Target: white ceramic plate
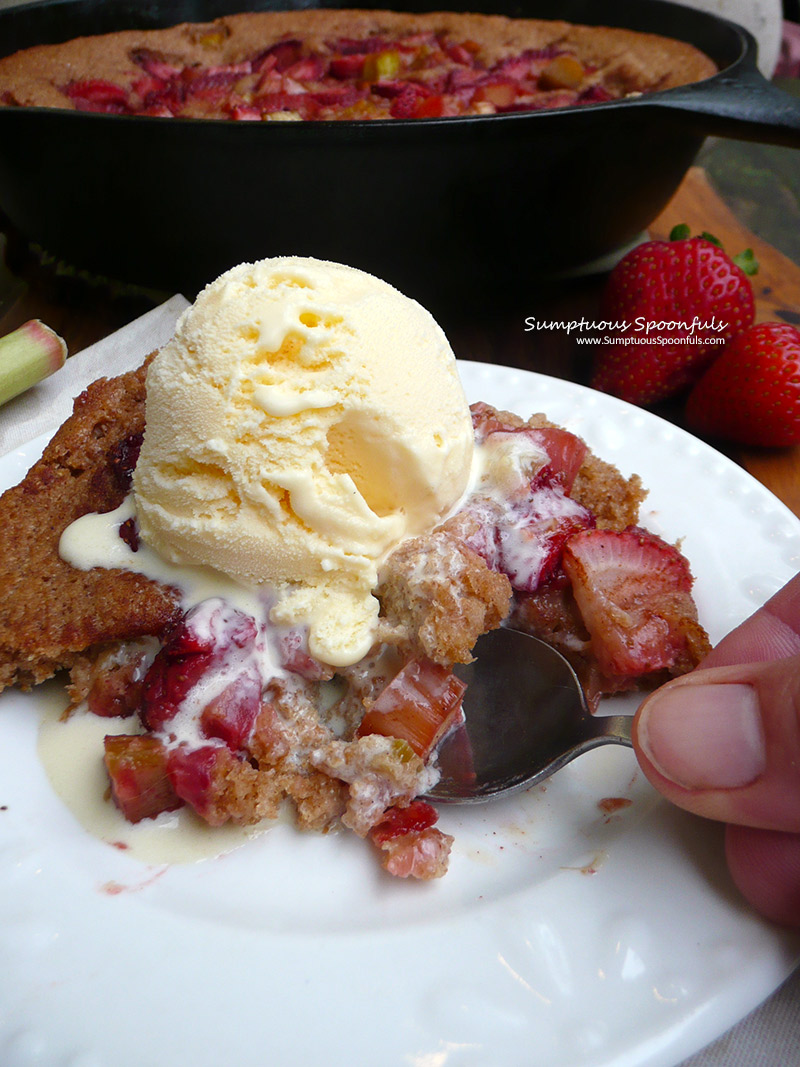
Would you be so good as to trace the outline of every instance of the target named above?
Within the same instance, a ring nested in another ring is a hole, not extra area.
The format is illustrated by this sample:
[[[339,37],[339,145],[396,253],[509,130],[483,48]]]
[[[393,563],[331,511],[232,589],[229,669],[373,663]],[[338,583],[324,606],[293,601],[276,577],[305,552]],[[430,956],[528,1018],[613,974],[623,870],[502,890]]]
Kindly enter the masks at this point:
[[[725,874],[719,828],[667,807],[648,786],[629,751],[613,748],[591,752],[544,786],[512,799],[466,809],[444,808],[440,824],[457,837],[450,873],[435,883],[409,884],[384,876],[367,846],[346,835],[302,836],[284,824],[226,856],[191,865],[151,868],[87,835],[51,790],[36,755],[38,710],[59,693],[47,685],[31,695],[7,692],[0,699],[0,1056],[3,1067],[155,1067],[326,1063],[332,1067],[671,1067],[728,1028],[777,987],[798,959],[798,940],[759,921],[738,900]],[[698,441],[648,414],[572,384],[495,366],[461,364],[468,395],[526,415],[537,409],[581,433],[598,452],[628,473],[637,469],[651,490],[644,516],[649,527],[682,543],[697,576],[696,599],[714,640],[741,620],[800,568],[800,522],[742,470]],[[36,445],[0,460],[0,483],[14,484],[39,452]],[[609,814],[605,798],[624,798],[632,803]]]

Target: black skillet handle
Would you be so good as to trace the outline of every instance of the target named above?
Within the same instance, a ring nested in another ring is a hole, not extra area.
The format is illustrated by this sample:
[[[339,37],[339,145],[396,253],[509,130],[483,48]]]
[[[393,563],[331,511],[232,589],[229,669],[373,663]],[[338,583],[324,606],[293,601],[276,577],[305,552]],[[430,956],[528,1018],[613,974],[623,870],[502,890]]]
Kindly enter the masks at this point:
[[[705,81],[692,84],[662,93],[657,106],[678,111],[689,121],[694,120],[699,133],[800,149],[800,99],[778,88],[760,73],[751,57],[747,56],[739,63]]]

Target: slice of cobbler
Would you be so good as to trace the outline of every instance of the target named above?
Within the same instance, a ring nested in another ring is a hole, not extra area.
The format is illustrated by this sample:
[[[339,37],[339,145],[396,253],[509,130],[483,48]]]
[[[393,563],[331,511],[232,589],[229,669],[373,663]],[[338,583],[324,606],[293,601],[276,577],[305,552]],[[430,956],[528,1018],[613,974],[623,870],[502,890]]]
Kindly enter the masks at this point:
[[[628,478],[593,454],[579,437],[538,415],[527,421],[480,403],[472,407],[480,474],[458,510],[431,532],[402,542],[383,564],[376,593],[382,609],[376,644],[361,662],[337,671],[310,655],[304,631],[272,626],[267,610],[257,617],[219,597],[183,604],[178,590],[125,570],[76,571],[57,554],[60,534],[79,514],[115,509],[126,496],[144,419],[143,370],[92,385],[22,483],[0,497],[0,574],[6,594],[0,607],[0,685],[30,686],[66,667],[73,706],[83,702],[97,716],[136,716],[135,731],[105,738],[105,761],[113,799],[128,820],[136,822],[188,805],[211,826],[273,819],[288,799],[300,828],[323,831],[344,826],[377,847],[388,872],[427,880],[445,874],[452,838],[436,828],[436,810],[423,797],[437,779],[436,745],[461,718],[464,687],[451,668],[468,661],[478,636],[503,624],[526,630],[558,647],[574,664],[594,707],[603,695],[654,685],[694,667],[709,648],[692,596],[692,575],[682,552],[639,525],[639,508],[645,494],[638,476]],[[135,523],[126,519],[117,532],[132,555],[139,548]]]

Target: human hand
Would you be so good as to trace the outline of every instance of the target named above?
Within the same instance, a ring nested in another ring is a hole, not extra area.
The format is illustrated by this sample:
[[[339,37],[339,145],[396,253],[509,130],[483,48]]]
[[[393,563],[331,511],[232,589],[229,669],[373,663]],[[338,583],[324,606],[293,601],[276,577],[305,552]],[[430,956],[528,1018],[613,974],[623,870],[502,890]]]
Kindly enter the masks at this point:
[[[800,573],[753,615],[723,639],[696,670],[661,687],[644,701],[634,721],[633,741],[639,762],[651,783],[672,802],[692,812],[727,824],[725,842],[729,871],[743,895],[757,911],[777,923],[800,928]]]

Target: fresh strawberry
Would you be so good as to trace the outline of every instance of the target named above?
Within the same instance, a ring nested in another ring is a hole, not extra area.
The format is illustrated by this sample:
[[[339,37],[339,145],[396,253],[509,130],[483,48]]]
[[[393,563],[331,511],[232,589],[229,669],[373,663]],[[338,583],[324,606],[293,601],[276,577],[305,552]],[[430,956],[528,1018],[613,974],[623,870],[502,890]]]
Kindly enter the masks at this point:
[[[591,386],[641,406],[668,398],[694,383],[722,350],[723,343],[754,322],[755,305],[752,287],[745,271],[708,235],[645,243],[630,251],[611,272],[604,297],[602,318],[614,324],[611,340],[598,348]]]
[[[584,623],[591,636],[592,650],[606,675],[627,678],[654,672],[679,670],[691,661],[692,645],[700,633],[691,594],[692,578],[687,560],[677,549],[649,531],[636,527],[630,527],[621,532],[597,529],[579,532],[566,545],[563,564]]]
[[[706,435],[728,438],[745,444],[773,447],[790,446],[800,443],[800,331],[791,325],[775,322],[766,322],[751,327],[734,338],[693,389],[687,401],[686,421],[691,428]]]

